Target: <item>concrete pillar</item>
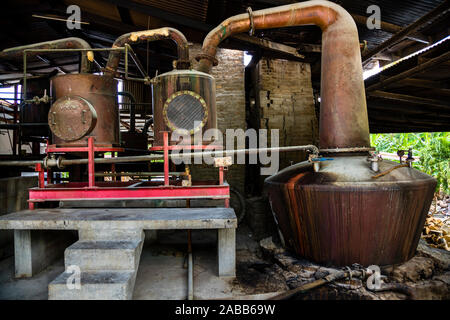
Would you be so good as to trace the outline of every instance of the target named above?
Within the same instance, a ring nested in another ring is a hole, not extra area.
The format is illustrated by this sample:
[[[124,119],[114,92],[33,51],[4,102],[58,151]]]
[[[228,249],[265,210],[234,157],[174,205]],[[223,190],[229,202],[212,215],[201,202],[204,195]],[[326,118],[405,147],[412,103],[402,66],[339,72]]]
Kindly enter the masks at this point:
[[[236,252],[235,241],[235,232],[236,232],[234,228],[230,228],[228,229],[218,229],[218,272],[220,277],[235,277],[235,270],[236,266],[235,257]]]
[[[17,278],[32,277],[47,267],[60,258],[63,257],[64,251],[70,244],[77,240],[70,231],[51,231],[29,230],[14,230],[14,244],[15,266],[15,277]]]
[[[17,211],[28,209],[28,189],[37,186],[37,176],[30,176],[28,177],[13,177],[0,179],[0,215],[6,214]],[[0,260],[13,255],[14,253],[14,247],[13,242],[14,238],[14,234],[12,230],[0,230]]]

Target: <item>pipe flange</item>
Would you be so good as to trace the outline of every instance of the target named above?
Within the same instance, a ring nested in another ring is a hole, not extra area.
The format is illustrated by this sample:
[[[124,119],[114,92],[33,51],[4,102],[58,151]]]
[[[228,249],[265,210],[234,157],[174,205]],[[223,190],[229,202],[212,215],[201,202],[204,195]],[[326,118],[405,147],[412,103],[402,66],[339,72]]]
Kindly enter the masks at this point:
[[[62,162],[64,159],[64,158],[60,156],[61,157],[58,157],[56,161],[56,165],[58,169],[62,169],[64,168],[64,164],[63,166]]]
[[[46,156],[47,157],[44,157],[43,162],[43,166],[46,170],[48,167],[48,156]]]
[[[255,28],[254,27],[254,23],[253,12],[250,6],[249,8],[248,6],[247,11],[248,15],[249,13],[250,25],[249,35],[252,36],[254,35]]]
[[[213,56],[208,54],[202,53],[200,53],[195,57],[196,61],[200,61],[202,59],[206,59],[212,62],[213,66],[217,66],[218,64],[218,60]]]

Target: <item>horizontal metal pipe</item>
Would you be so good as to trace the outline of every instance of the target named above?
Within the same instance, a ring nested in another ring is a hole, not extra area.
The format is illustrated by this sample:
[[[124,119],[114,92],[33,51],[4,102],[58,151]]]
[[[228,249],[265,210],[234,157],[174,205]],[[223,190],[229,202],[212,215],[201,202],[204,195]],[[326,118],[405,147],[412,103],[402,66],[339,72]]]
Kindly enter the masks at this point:
[[[178,53],[177,68],[180,69],[188,69],[190,65],[188,42],[184,35],[179,31],[177,29],[165,27],[165,28],[132,32],[124,34],[115,40],[112,48],[121,47],[127,44],[140,43],[144,41],[152,41],[168,39],[173,40],[177,46]],[[114,51],[110,53],[106,67],[105,72],[111,76],[114,76],[117,70],[120,60],[120,54]]]
[[[26,167],[30,166],[34,166],[37,164],[43,164],[43,160],[14,160],[10,161],[0,161],[0,166],[22,166]]]
[[[248,154],[267,152],[283,152],[304,151],[308,150],[315,154],[319,154],[319,149],[313,145],[306,145],[302,146],[291,146],[285,147],[263,148],[242,149],[230,150],[204,151],[174,154],[169,154],[169,159],[177,159],[189,157],[210,156],[232,156],[243,153]],[[164,159],[164,155],[160,154],[153,155],[131,156],[107,158],[94,158],[94,162],[97,164],[125,163],[130,162],[145,162],[153,160]],[[0,161],[0,166],[27,166],[34,165],[38,163],[44,164],[44,161]],[[87,164],[89,159],[60,159],[60,166],[67,166],[79,164]],[[49,166],[57,166],[56,161],[47,162]]]
[[[0,52],[0,59],[21,59],[25,51],[27,51],[27,57],[38,55],[39,52],[50,52],[54,49],[84,49],[89,52],[91,51],[91,47],[88,42],[80,38],[71,37],[50,41],[44,42],[21,46],[6,49]],[[88,54],[83,53],[82,56],[80,70],[83,73],[88,73],[91,68],[91,62],[88,58]],[[41,51],[35,50],[30,51],[30,49],[45,49]],[[92,58],[93,60],[93,53]]]
[[[95,176],[100,177],[104,177],[129,176],[143,176],[141,177],[150,176],[164,176],[164,172],[110,172],[108,173],[96,173]],[[183,172],[169,172],[169,176],[181,176],[186,174]]]

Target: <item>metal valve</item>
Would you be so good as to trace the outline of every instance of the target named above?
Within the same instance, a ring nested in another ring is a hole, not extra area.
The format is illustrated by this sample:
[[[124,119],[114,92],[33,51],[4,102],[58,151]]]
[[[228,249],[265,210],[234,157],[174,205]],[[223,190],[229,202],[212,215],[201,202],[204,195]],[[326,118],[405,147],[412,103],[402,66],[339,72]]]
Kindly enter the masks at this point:
[[[383,160],[381,156],[377,151],[371,151],[369,157],[368,155],[367,161],[370,162],[371,169],[375,172],[378,172],[379,170],[379,162],[381,162]]]

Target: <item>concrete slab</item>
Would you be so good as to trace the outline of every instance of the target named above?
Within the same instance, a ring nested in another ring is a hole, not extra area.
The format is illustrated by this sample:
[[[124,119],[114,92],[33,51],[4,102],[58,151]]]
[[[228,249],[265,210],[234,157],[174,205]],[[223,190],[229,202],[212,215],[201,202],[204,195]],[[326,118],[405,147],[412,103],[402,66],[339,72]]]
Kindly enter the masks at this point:
[[[81,272],[80,290],[75,288],[71,290],[66,286],[69,279],[74,274],[65,272],[63,273],[50,283],[48,292],[50,300],[116,300],[131,299],[132,295],[132,286],[131,284],[134,280],[134,271],[117,271],[113,272],[109,271],[103,272]]]
[[[78,241],[65,250],[65,265],[67,266],[74,265],[79,266],[82,272],[88,271],[123,270],[129,270],[133,271],[137,269],[139,260],[138,250],[141,243],[140,241]]]
[[[229,208],[186,208],[180,209],[176,208],[130,209],[125,209],[47,209],[27,210],[5,215],[0,217],[0,229],[28,230],[33,229],[61,230],[100,229],[185,229],[212,229],[233,228],[237,228],[237,220],[233,209]]]
[[[61,275],[49,284],[49,299],[54,300],[88,300],[92,299],[99,300],[111,299],[116,300],[122,300],[131,299],[133,292],[142,249],[144,240],[144,233],[141,229],[135,230],[122,230],[121,235],[127,237],[129,241],[117,240],[113,230],[95,235],[94,240],[86,240],[86,234],[81,233],[81,240],[65,250],[65,261],[66,271]],[[79,288],[72,288],[66,284],[69,279],[71,284],[75,283],[79,280]],[[70,270],[75,272],[68,272],[70,268],[78,268]]]

